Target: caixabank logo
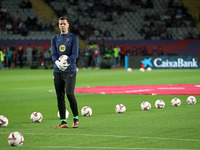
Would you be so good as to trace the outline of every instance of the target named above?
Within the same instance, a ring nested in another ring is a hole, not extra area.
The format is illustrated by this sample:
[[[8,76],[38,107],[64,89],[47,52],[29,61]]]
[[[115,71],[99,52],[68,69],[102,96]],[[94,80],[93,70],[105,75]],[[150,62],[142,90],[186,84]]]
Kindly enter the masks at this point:
[[[142,65],[145,69],[147,67],[158,68],[199,68],[199,58],[191,57],[192,56],[184,57],[180,57],[174,56],[172,57],[155,57],[145,58],[142,60],[141,61]]]
[[[142,65],[142,68],[151,67],[153,67],[152,61],[151,63],[152,58],[147,58],[149,59],[143,58],[145,59],[141,61]]]

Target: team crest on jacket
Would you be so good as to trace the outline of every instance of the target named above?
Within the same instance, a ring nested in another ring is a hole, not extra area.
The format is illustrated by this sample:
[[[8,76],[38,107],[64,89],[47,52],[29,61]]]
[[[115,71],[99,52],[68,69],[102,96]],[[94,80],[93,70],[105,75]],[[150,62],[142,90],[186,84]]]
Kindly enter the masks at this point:
[[[67,43],[69,41],[71,40],[68,38],[66,38]]]
[[[64,52],[66,49],[65,45],[60,45],[59,47],[59,51]]]

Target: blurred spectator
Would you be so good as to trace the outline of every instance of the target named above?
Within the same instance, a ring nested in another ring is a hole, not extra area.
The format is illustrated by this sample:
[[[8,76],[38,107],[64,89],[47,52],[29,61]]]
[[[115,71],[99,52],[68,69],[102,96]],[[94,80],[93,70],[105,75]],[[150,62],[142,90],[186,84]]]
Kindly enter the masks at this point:
[[[126,51],[124,50],[123,49],[120,53],[120,65],[124,66],[125,59]]]
[[[50,30],[54,30],[56,25],[56,23],[55,18],[52,17],[50,26]]]
[[[13,21],[16,22],[17,22],[17,21],[19,18],[19,11],[17,9],[16,12],[14,14]]]
[[[68,13],[65,7],[64,6],[62,7],[61,8],[57,13],[58,13],[58,16],[67,16],[68,14]]]
[[[188,33],[187,37],[185,38],[188,39],[194,39],[194,34],[192,30],[191,29]]]
[[[131,50],[130,54],[131,56],[135,56],[136,54],[136,47],[134,46]]]
[[[44,58],[44,65],[47,66],[50,64],[51,58],[51,54],[49,50],[47,49],[48,50],[44,50],[43,54]]]
[[[111,33],[109,29],[106,29],[103,34],[105,38],[106,37],[112,37]]]
[[[11,66],[12,61],[13,63],[12,57],[12,53],[9,46],[8,48],[7,46],[6,51],[7,55],[6,60],[6,62],[8,66],[6,67],[10,68]]]
[[[17,56],[16,49],[14,45],[13,44],[10,48],[10,49],[12,53],[12,58],[11,67],[9,68],[13,68],[13,69],[17,67]]]
[[[157,52],[159,56],[165,55],[164,54],[164,53],[162,48],[159,44]]]
[[[4,60],[3,53],[0,47],[0,69],[3,69],[3,64]]]
[[[31,4],[30,0],[26,1],[27,0],[22,0],[20,3],[19,7],[24,9],[25,8],[31,9],[32,7],[32,2]]]
[[[141,35],[142,36],[146,33],[145,30],[145,24],[143,24],[139,31],[139,32]]]
[[[143,56],[145,56],[149,55],[148,51],[145,45],[143,48],[142,54],[143,52]]]
[[[37,16],[33,18],[32,18],[28,16],[24,23],[26,27],[27,30],[34,31],[43,31],[44,30],[42,24],[40,24],[39,25]]]
[[[131,0],[131,4],[133,5],[133,4],[138,6],[142,6],[140,7],[144,9],[153,8],[154,7],[152,1],[150,0]]]
[[[125,56],[130,56],[131,54],[131,49],[128,47],[125,52]]]
[[[83,51],[84,63],[84,69],[87,69],[89,65],[89,52],[90,54],[89,49],[90,49],[89,45],[86,45]]]
[[[7,53],[7,49],[5,48],[4,47],[3,52],[4,61],[3,64],[6,69],[8,66],[7,58],[8,54]]]
[[[27,2],[24,0],[22,0],[19,6],[21,8],[26,8],[27,6]]]
[[[16,50],[12,50],[14,51],[10,50],[12,51],[12,59],[11,68],[13,68],[13,69],[17,67],[17,55]]]
[[[28,32],[27,28],[23,28],[25,29],[23,30],[21,35],[24,36],[28,36]]]
[[[94,54],[93,52],[95,64],[96,69],[99,69],[100,65],[100,52],[99,45],[95,44],[94,47]]]
[[[166,39],[172,40],[173,38],[173,37],[170,31],[168,31],[166,35]]]
[[[153,4],[151,0],[141,0],[141,4],[142,8],[153,8]]]
[[[108,46],[110,47],[106,48],[105,57],[106,61],[106,65],[110,66],[111,64],[111,60],[113,53],[112,46]]]
[[[42,51],[41,50],[39,56],[40,66],[42,66],[43,68],[44,64],[44,52]]]
[[[168,8],[174,8],[174,0],[168,0]]]
[[[10,48],[10,50],[13,51],[11,52],[16,51],[15,45],[12,45]]]
[[[7,22],[5,27],[6,29],[6,31],[12,31],[13,30],[11,22]]]
[[[33,61],[38,62],[40,61],[40,57],[42,50],[42,48],[38,43],[34,48],[32,53],[33,57],[32,62],[33,64]]]
[[[156,47],[154,46],[152,51],[152,55],[155,56],[157,56],[158,55]]]
[[[142,54],[142,48],[141,47],[137,47],[136,49],[136,53],[135,51],[136,56],[141,56]]]
[[[94,63],[94,57],[93,59],[94,50],[95,46],[94,48],[94,43],[90,41],[89,42],[89,66],[92,66]]]
[[[115,45],[114,44],[113,51],[113,57],[114,63],[113,61],[114,67],[117,67],[118,63],[119,50],[117,46]]]
[[[121,49],[118,45],[117,47],[118,51],[118,61],[117,59],[119,67],[121,64],[120,65],[121,59],[120,55],[121,51]]]
[[[110,13],[106,13],[108,14],[104,14],[104,17],[103,15],[102,20],[107,22],[108,21],[113,21],[112,14]]]
[[[22,46],[19,46],[18,51],[18,59],[20,63],[20,68],[23,68],[23,66],[24,54]]]
[[[32,2],[31,4],[30,0],[28,0],[26,4],[26,8],[27,8],[31,9],[32,7]]]
[[[104,39],[102,39],[100,45],[99,44],[100,50],[100,55],[102,55],[102,57],[105,53],[106,49],[106,47]]]
[[[146,32],[144,39],[149,40],[147,39],[151,39],[153,31],[152,33],[152,29],[150,29],[150,30]]]
[[[71,19],[73,24],[78,25],[79,25],[79,16],[78,12],[74,9],[72,9],[71,13],[72,17],[72,19]]]
[[[29,65],[27,66],[31,66],[32,62],[32,50],[33,50],[31,46],[30,47],[30,43],[26,49],[27,55],[27,62],[25,62]]]
[[[83,51],[84,47],[83,49],[79,49],[79,53],[78,57],[76,61],[77,66],[82,66],[82,68],[84,64],[83,60],[84,62],[83,58],[84,59],[83,55]]]
[[[96,29],[95,27],[94,34],[95,37],[100,37],[102,35],[102,31],[98,26]]]
[[[7,9],[3,6],[0,8],[0,12],[4,14],[8,13],[7,12]]]
[[[18,33],[23,35],[27,35],[28,33],[27,28],[26,30],[26,26],[23,20],[21,19],[23,18],[19,18],[18,23]]]
[[[78,0],[69,0],[69,3],[72,5],[77,5],[78,4]]]

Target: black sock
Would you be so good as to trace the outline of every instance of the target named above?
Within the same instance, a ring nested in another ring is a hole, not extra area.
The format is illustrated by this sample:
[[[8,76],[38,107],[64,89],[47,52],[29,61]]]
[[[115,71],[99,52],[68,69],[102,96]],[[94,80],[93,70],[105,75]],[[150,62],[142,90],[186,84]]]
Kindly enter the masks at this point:
[[[74,122],[75,124],[78,120],[79,119],[75,119],[74,117]]]

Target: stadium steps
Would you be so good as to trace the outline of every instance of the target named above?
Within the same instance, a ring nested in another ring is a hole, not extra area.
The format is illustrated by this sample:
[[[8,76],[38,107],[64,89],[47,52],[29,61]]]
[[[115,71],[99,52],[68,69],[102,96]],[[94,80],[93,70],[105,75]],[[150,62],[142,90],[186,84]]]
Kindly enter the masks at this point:
[[[54,10],[50,9],[52,8],[50,7],[49,6],[44,0],[30,0],[32,3],[34,11],[44,20],[46,24],[51,24],[51,20],[53,17],[56,21],[57,23],[57,19],[58,19],[56,14],[55,14]],[[84,48],[85,46],[85,44],[83,40],[79,37],[79,46],[80,48]],[[58,27],[57,26],[56,24],[55,30],[58,35],[59,33],[60,32]]]
[[[200,7],[200,1],[198,0],[192,0],[194,1],[186,0],[181,0],[183,4],[187,7],[189,12],[192,16],[197,22],[197,27],[200,32],[200,23],[199,19]]]
[[[33,3],[32,4],[34,10],[37,14],[38,15],[44,20],[46,24],[50,25],[51,23],[51,19],[54,18],[57,22],[57,17],[55,13],[44,0],[29,0]]]

